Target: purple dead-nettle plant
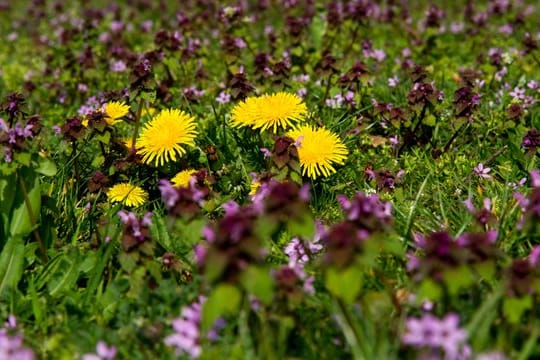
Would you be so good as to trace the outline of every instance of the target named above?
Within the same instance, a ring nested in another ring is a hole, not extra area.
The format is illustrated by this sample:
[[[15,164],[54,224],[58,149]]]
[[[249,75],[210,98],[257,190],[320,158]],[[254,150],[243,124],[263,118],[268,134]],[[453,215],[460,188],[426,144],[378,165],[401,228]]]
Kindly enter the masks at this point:
[[[475,218],[477,222],[481,225],[493,224],[497,220],[493,212],[492,207],[492,203],[490,198],[485,198],[483,201],[483,206],[478,209],[473,205],[472,201],[472,197],[469,197],[464,203],[467,209]]]

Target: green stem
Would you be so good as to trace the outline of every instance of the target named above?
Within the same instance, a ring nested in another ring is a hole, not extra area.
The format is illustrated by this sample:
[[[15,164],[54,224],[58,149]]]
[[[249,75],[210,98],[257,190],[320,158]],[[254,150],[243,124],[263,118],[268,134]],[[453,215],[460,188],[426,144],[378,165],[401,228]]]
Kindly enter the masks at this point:
[[[337,316],[339,320],[340,326],[347,342],[351,347],[353,358],[356,360],[370,359],[368,348],[364,337],[359,332],[358,328],[354,326],[354,321],[347,305],[340,299],[335,298],[335,307],[337,310]]]
[[[136,140],[138,136],[138,132],[140,124],[140,120],[142,112],[143,106],[143,98],[141,97],[139,101],[139,108],[138,106],[135,122],[135,126],[132,138],[132,151],[135,151],[136,147]]]

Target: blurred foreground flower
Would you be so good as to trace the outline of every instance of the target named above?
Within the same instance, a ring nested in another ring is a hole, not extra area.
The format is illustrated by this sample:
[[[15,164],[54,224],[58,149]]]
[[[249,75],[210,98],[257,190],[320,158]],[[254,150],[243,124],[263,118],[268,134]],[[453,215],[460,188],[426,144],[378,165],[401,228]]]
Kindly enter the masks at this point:
[[[23,336],[15,332],[17,325],[16,318],[12,315],[10,315],[7,322],[5,323],[4,327],[0,328],[0,359],[13,360],[34,360],[34,354],[31,349],[23,347]]]
[[[245,101],[238,104],[232,109],[232,127],[238,127],[249,126],[255,129],[265,130],[270,129],[276,134],[278,128],[286,129],[292,127],[296,123],[304,121],[307,109],[301,98],[294,94],[283,92],[279,92],[274,94],[267,94],[257,97],[248,97]]]
[[[138,153],[143,156],[142,161],[148,164],[154,163],[155,166],[162,165],[170,161],[176,161],[177,155],[181,156],[185,154],[186,150],[182,145],[194,146],[197,133],[195,129],[195,119],[184,112],[176,109],[163,110],[148,123],[145,126],[137,141],[137,145],[140,146]]]
[[[314,179],[320,176],[326,177],[336,172],[334,164],[343,165],[348,153],[347,149],[337,135],[324,128],[313,128],[307,124],[289,132],[288,136],[299,142],[297,147],[303,176],[307,173],[309,177]]]
[[[443,350],[445,354],[445,359],[452,360],[463,359],[468,358],[467,354],[471,349],[464,343],[467,338],[467,332],[459,327],[459,317],[455,314],[447,314],[443,319],[439,319],[431,314],[426,314],[421,318],[408,318],[406,324],[406,332],[401,339],[404,344],[416,347],[427,348],[432,351]]]
[[[200,296],[199,300],[182,309],[180,317],[173,320],[172,325],[175,332],[164,339],[165,345],[176,347],[176,354],[179,356],[186,354],[192,359],[197,358],[202,354],[201,339],[201,328],[202,304],[206,301],[206,297]],[[217,340],[219,330],[225,326],[225,321],[221,318],[219,318],[207,335],[208,340],[213,341]]]
[[[109,201],[114,202],[120,202],[128,206],[140,206],[147,200],[148,196],[147,192],[141,188],[135,185],[128,183],[121,183],[115,185],[108,190],[107,195]]]
[[[117,350],[114,346],[110,346],[110,347],[104,342],[103,341],[99,341],[96,346],[96,354],[84,354],[82,360],[111,360],[115,359],[117,351]]]

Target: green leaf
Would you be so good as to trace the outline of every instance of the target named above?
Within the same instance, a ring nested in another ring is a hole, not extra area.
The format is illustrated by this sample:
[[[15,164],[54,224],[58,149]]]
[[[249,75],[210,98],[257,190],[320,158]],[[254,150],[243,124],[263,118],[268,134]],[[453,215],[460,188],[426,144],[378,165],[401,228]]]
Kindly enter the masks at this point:
[[[55,297],[63,294],[70,289],[71,289],[77,280],[79,275],[78,262],[78,257],[73,258],[71,257],[65,256],[58,270],[60,270],[52,279],[48,284],[48,291],[51,296]]]
[[[293,236],[300,236],[306,238],[312,238],[314,234],[316,229],[315,224],[312,218],[309,214],[305,214],[301,219],[289,221],[288,224],[288,229],[289,233]]]
[[[30,206],[35,220],[37,223],[40,212],[41,202],[40,182],[34,172],[28,172],[22,172],[21,180],[25,182],[25,185],[28,192],[28,196],[29,204],[26,204],[22,189],[19,187],[17,191],[15,206],[10,225],[10,233],[15,236],[19,235],[23,237],[31,233],[36,224],[32,224],[28,207]]]
[[[163,217],[159,216],[152,216],[152,225],[150,229],[152,236],[164,249],[170,252],[175,252],[175,249],[171,241],[169,232],[165,224]]]
[[[274,281],[270,273],[269,269],[265,267],[249,266],[243,273],[241,277],[241,282],[244,287],[248,293],[255,296],[265,304],[270,304],[274,296]]]
[[[30,166],[31,160],[31,153],[23,152],[19,153],[15,153],[14,158],[16,162],[25,166]]]
[[[342,299],[349,304],[353,303],[360,292],[363,282],[362,271],[356,266],[351,266],[343,270],[338,270],[334,268],[331,268],[326,271],[325,278],[325,284],[329,291],[335,296]]]
[[[421,301],[428,299],[429,300],[437,300],[441,297],[442,291],[439,285],[430,279],[424,279],[421,283],[418,290],[418,299]]]
[[[516,297],[508,297],[503,300],[503,313],[510,323],[514,324],[518,324],[524,312],[532,308],[532,300],[531,296],[525,296],[520,298]]]
[[[96,136],[95,139],[105,144],[109,144],[111,136],[111,133],[107,131],[108,132],[105,132]]]
[[[154,103],[156,99],[156,92],[154,91],[146,91],[141,93],[141,97],[142,99],[147,101],[150,103]],[[168,64],[170,67],[173,62],[169,62]]]
[[[16,192],[12,190],[16,188],[16,178],[14,174],[8,176],[4,176],[0,177],[0,213],[1,219],[4,225],[4,233],[8,233],[8,225],[12,208]]]
[[[486,261],[479,264],[475,265],[475,268],[478,273],[484,280],[489,281],[489,282],[494,281],[495,277],[496,270],[495,263],[492,261]]]
[[[128,273],[132,273],[135,269],[136,268],[139,257],[138,253],[133,252],[131,253],[121,252],[118,258],[121,266],[123,270],[124,270]]]
[[[465,288],[469,286],[474,283],[474,278],[472,273],[467,266],[461,266],[454,269],[444,271],[443,275],[443,279],[445,283],[448,288],[451,295],[455,295],[461,288]]]
[[[57,168],[55,164],[51,159],[45,158],[40,158],[38,162],[38,166],[35,170],[36,172],[46,176],[52,177],[52,176],[56,175],[57,171]]]
[[[226,315],[235,315],[240,306],[242,295],[239,289],[229,284],[221,284],[214,289],[207,300],[203,305],[202,318],[202,327],[203,331],[208,331],[219,317]]]
[[[326,21],[320,16],[314,16],[310,26],[311,43],[315,49],[319,49],[321,48],[322,40],[326,30]]]
[[[23,270],[24,252],[24,244],[21,236],[12,236],[7,241],[0,255],[0,293],[1,295],[5,289],[16,287],[22,275]]]

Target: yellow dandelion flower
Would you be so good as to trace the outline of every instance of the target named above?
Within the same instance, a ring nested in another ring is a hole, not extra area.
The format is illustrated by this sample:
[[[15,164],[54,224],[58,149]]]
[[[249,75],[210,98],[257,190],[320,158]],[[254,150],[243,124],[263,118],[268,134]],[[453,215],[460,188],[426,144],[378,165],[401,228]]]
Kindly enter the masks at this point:
[[[191,178],[196,171],[192,169],[188,169],[181,171],[174,176],[171,180],[171,181],[175,187],[187,187]]]
[[[163,110],[149,122],[145,126],[137,140],[138,152],[142,157],[142,161],[148,164],[153,163],[157,166],[172,161],[176,161],[177,155],[182,156],[186,151],[182,145],[194,146],[197,133],[195,129],[195,119],[184,112],[176,109]]]
[[[250,185],[250,191],[248,195],[250,195],[251,196],[256,194],[261,185],[262,184],[258,181],[253,181]]]
[[[255,129],[259,129],[263,131],[270,129],[276,134],[278,128],[289,128],[300,122],[304,121],[307,112],[307,108],[300,97],[294,94],[283,92],[279,92],[274,94],[268,94],[257,97],[249,97],[244,101],[236,105],[231,112],[231,126],[236,127],[249,126]]]
[[[231,111],[231,127],[240,127],[249,126],[253,127],[255,124],[255,120],[257,116],[258,112],[258,105],[259,97],[248,97],[243,101],[234,106],[234,107]]]
[[[314,128],[308,125],[304,125],[289,132],[287,135],[299,142],[298,150],[298,154],[303,175],[307,174],[310,177],[314,179],[320,176],[328,176],[335,172],[334,164],[343,165],[348,153],[346,146],[340,140],[337,135],[324,128]]]
[[[278,128],[286,129],[294,126],[296,123],[304,121],[307,112],[307,108],[300,97],[294,94],[284,92],[280,92],[273,94],[260,96],[257,106],[257,115],[254,121],[254,128],[263,131],[271,128],[273,133],[276,133]]]
[[[107,196],[110,202],[120,202],[128,206],[138,206],[143,204],[147,200],[148,196],[147,192],[140,187],[129,183],[121,183],[113,186],[107,191]]]
[[[89,122],[87,118],[85,117],[84,117],[81,122],[81,123],[84,127],[88,127]]]
[[[125,116],[129,111],[129,106],[124,103],[126,102],[120,102],[114,101],[112,102],[108,102],[104,107],[105,116],[105,120],[110,126],[120,121],[119,119]]]

